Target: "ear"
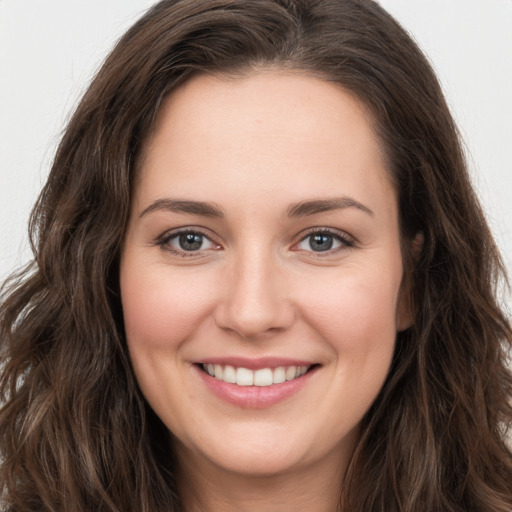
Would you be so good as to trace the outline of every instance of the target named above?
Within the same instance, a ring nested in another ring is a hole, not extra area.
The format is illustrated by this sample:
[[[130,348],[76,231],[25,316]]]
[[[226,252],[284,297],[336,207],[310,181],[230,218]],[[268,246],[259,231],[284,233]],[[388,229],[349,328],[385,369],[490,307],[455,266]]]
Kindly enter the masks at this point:
[[[412,255],[412,258],[403,258],[411,263],[405,267],[397,303],[396,326],[398,332],[406,330],[413,325],[415,317],[415,309],[412,294],[413,289],[412,274],[412,270],[418,260],[424,245],[424,236],[423,232],[418,232],[415,236],[413,240],[408,242],[410,245],[408,253]]]

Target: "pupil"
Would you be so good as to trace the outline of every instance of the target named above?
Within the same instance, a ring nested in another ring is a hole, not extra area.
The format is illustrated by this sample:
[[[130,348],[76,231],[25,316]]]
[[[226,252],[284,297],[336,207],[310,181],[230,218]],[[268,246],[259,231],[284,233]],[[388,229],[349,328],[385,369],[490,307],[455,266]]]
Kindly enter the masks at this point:
[[[179,244],[182,249],[186,251],[190,251],[199,250],[202,244],[202,235],[190,233],[180,235],[179,240]]]
[[[319,251],[325,251],[331,249],[333,244],[333,237],[329,235],[321,234],[315,234],[310,237],[310,246],[312,250]]]

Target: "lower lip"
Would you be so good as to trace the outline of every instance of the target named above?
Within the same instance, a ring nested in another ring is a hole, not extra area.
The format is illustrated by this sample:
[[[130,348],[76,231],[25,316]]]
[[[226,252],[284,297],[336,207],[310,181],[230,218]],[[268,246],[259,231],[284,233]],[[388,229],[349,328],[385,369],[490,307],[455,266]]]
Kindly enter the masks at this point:
[[[240,407],[257,409],[269,407],[284,401],[299,392],[308,382],[318,368],[314,367],[301,377],[278,384],[274,384],[269,386],[241,386],[216,379],[205,372],[197,366],[193,366],[205,384],[213,394],[231,404]]]

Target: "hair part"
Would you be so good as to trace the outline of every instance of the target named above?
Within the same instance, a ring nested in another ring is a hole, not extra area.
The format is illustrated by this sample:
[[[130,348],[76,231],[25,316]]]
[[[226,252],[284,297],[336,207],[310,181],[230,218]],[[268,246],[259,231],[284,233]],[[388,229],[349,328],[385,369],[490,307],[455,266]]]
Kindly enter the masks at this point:
[[[375,2],[368,0],[165,0],[155,5],[122,37],[87,90],[68,125],[31,218],[30,232],[35,262],[4,285],[0,329],[2,359],[0,429],[0,482],[7,511],[180,511],[171,441],[166,428],[146,403],[136,383],[127,352],[119,290],[119,253],[129,214],[137,163],[165,97],[198,72],[234,77],[268,69],[305,73],[336,83],[355,95],[371,112],[398,195],[404,262],[415,312],[414,326],[398,335],[394,360],[385,386],[363,421],[363,434],[345,479],[339,504],[343,511],[509,511],[512,506],[512,456],[503,440],[511,422],[512,378],[505,362],[512,343],[512,330],[496,299],[496,284],[505,281],[504,267],[470,183],[458,133],[433,70],[410,36]],[[409,243],[419,231],[425,236],[421,253],[416,258]]]

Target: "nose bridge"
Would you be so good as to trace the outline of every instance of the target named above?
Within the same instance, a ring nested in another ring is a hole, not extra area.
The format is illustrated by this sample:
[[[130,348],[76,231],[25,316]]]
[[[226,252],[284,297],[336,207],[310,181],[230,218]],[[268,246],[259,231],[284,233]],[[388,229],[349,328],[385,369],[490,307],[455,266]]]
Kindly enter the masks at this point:
[[[277,257],[266,243],[254,243],[239,250],[234,257],[226,276],[224,299],[219,306],[217,317],[217,322],[221,327],[236,332],[244,338],[251,338],[270,331],[286,328],[291,322],[293,318],[293,311],[286,295],[286,290],[283,286],[284,280],[284,271]]]

